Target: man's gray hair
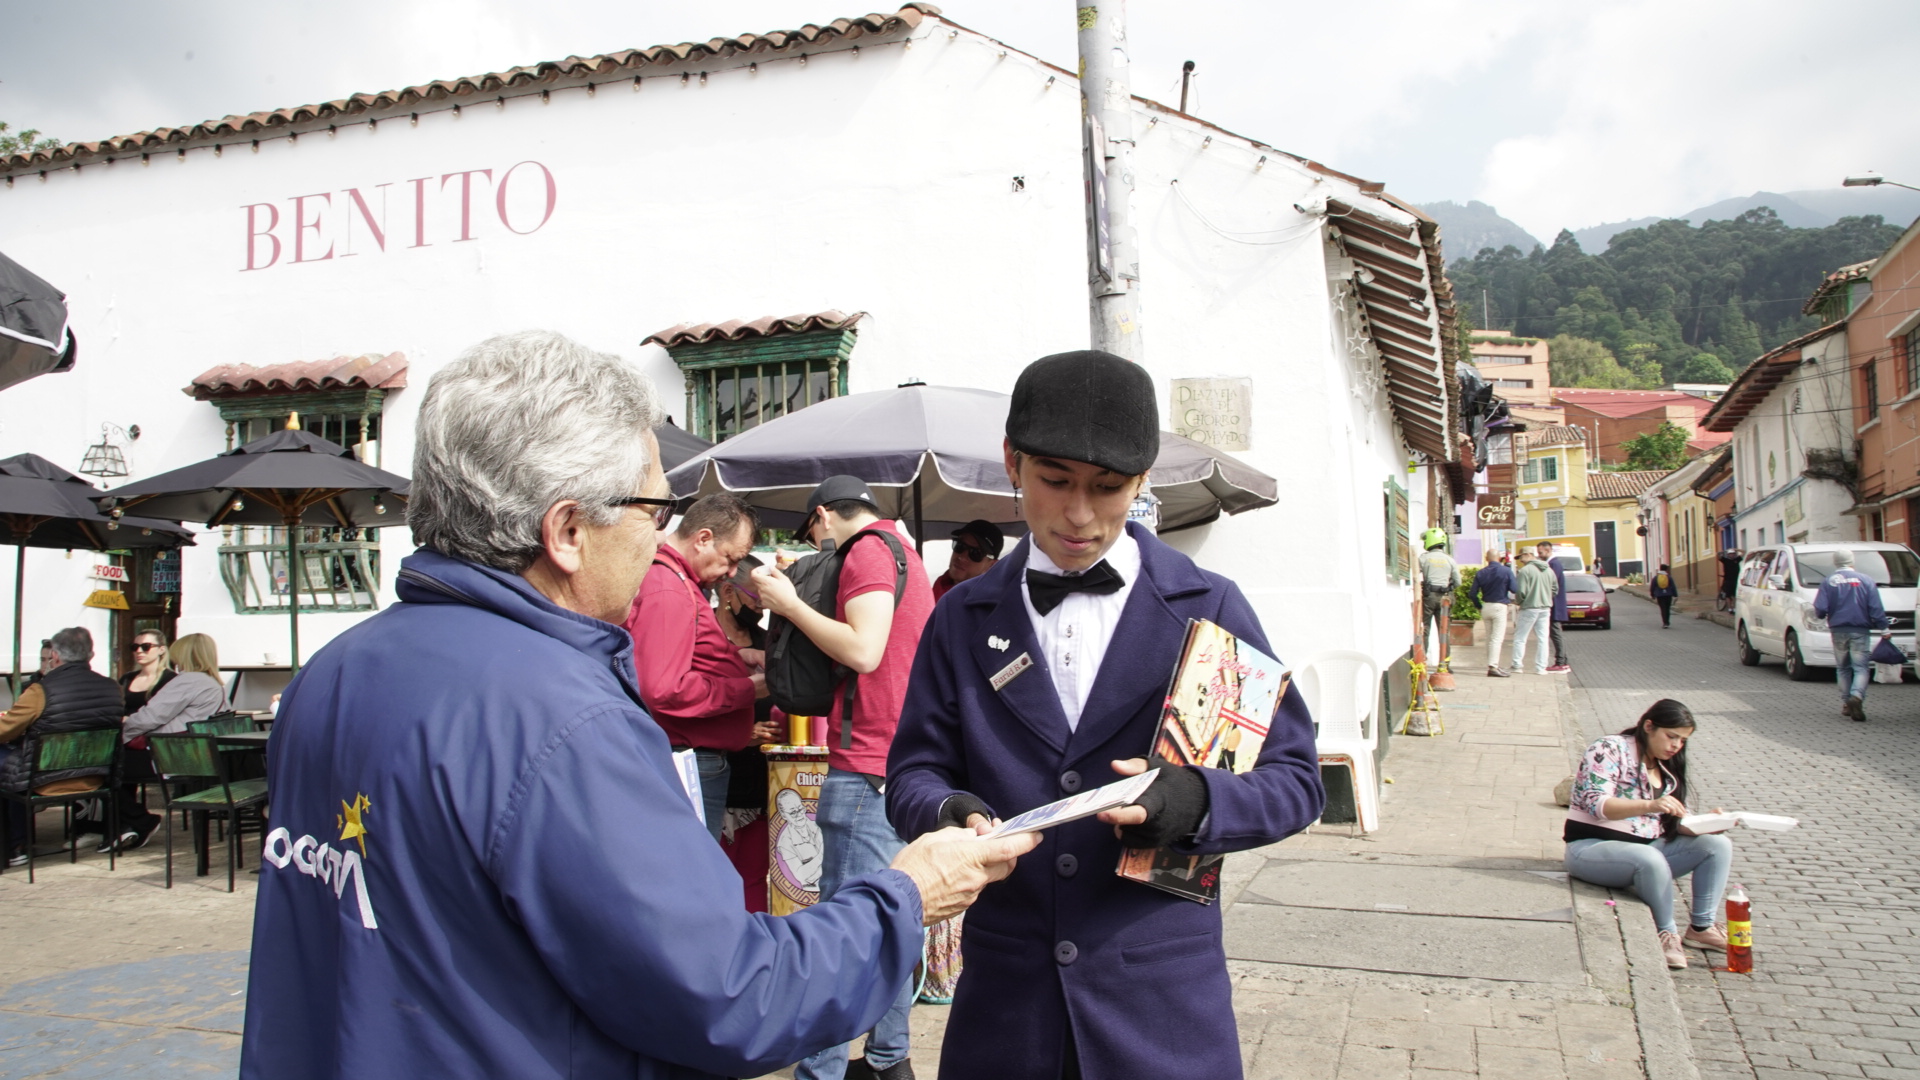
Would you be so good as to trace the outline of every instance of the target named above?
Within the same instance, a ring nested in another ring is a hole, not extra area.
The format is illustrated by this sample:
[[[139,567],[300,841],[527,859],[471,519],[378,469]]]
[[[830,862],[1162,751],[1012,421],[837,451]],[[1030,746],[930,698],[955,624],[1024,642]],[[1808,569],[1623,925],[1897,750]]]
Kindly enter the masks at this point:
[[[662,420],[657,394],[650,380],[626,359],[588,349],[554,331],[529,331],[493,337],[479,344],[433,376],[419,411],[407,519],[418,546],[518,574],[542,552],[541,521],[549,508],[562,500],[578,500],[588,521],[601,526],[616,523],[623,511],[609,501],[638,494],[649,463],[644,434]]]
[[[94,655],[93,640],[89,631],[83,627],[70,627],[58,631],[50,638],[50,646],[63,663],[89,663]]]

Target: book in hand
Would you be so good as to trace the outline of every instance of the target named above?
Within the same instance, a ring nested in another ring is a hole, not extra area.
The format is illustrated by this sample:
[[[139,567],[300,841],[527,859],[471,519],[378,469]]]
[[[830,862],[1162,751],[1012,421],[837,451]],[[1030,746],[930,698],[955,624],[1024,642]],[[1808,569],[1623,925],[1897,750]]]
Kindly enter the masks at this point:
[[[1737,812],[1698,814],[1680,818],[1680,825],[1695,834],[1702,835],[1727,831],[1736,825],[1740,825],[1765,831],[1787,831],[1797,826],[1798,820],[1791,817],[1735,811]]]
[[[1006,821],[991,831],[980,836],[991,838],[1038,831],[1134,803],[1158,775],[1155,771],[1149,771],[1033,809]]]
[[[1192,765],[1247,773],[1258,758],[1279,703],[1290,680],[1290,671],[1281,662],[1242,642],[1220,626],[1204,620],[1193,620],[1170,682],[1161,722],[1150,752],[1177,767]],[[1208,905],[1219,895],[1222,855],[1188,856],[1165,848],[1123,850],[1117,874]]]

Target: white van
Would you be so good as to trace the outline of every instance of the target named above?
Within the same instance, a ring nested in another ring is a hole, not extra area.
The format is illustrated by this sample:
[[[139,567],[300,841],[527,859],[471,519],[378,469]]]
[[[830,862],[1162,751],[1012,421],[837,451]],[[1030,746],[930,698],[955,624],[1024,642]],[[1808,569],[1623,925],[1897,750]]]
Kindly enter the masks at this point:
[[[1920,557],[1899,543],[1861,541],[1775,545],[1751,550],[1742,564],[1735,607],[1736,633],[1741,664],[1757,666],[1764,655],[1784,659],[1790,678],[1803,681],[1816,677],[1815,668],[1832,668],[1835,664],[1828,624],[1813,613],[1814,601],[1820,584],[1837,569],[1832,553],[1845,549],[1854,552],[1856,570],[1877,583],[1895,641],[1912,664],[1915,656],[1915,621],[1916,585],[1920,583]]]

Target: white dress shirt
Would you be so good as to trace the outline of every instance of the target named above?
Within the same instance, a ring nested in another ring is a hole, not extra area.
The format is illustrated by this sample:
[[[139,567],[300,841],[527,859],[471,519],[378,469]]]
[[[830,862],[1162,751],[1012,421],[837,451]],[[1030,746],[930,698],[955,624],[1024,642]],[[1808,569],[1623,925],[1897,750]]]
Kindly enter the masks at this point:
[[[1103,557],[1124,581],[1120,590],[1104,595],[1082,592],[1071,593],[1055,608],[1043,617],[1035,607],[1023,574],[1022,593],[1035,636],[1053,679],[1056,693],[1071,730],[1076,730],[1085,704],[1131,592],[1141,572],[1141,556],[1137,541],[1124,531]],[[1069,573],[1060,569],[1037,545],[1030,543],[1027,568],[1055,575],[1076,576],[1085,571]]]

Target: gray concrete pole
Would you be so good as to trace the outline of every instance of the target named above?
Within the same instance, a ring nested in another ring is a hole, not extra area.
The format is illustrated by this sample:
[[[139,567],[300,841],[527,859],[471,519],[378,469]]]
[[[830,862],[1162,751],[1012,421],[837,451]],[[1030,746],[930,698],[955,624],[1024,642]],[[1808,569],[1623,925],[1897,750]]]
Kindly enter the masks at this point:
[[[1131,218],[1133,128],[1124,0],[1100,0],[1092,4],[1076,1],[1088,199],[1091,346],[1138,362],[1145,358],[1139,314],[1139,250]]]

